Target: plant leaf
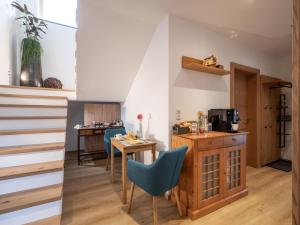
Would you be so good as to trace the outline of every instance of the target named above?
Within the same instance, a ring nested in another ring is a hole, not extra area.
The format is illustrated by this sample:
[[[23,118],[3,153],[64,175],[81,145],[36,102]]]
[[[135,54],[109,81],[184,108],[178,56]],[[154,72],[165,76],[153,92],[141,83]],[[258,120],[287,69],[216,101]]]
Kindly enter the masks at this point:
[[[26,17],[24,16],[20,17],[17,17],[16,20],[22,19],[26,19]]]
[[[25,11],[23,7],[21,5],[14,1],[15,2],[13,2],[10,4],[21,12],[24,13]]]
[[[27,15],[28,13],[28,9],[26,4],[24,4],[24,11]]]
[[[37,23],[38,23],[39,19],[37,17],[33,16],[34,22]]]
[[[36,29],[39,30],[45,34],[47,33],[42,29],[39,27]]]

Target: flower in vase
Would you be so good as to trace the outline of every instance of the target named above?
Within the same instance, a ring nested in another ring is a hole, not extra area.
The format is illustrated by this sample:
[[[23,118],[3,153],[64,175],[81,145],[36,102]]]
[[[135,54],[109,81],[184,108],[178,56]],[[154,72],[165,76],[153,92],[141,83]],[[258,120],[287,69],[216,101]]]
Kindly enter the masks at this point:
[[[138,114],[137,117],[137,119],[141,121],[143,119],[143,115],[142,114]]]

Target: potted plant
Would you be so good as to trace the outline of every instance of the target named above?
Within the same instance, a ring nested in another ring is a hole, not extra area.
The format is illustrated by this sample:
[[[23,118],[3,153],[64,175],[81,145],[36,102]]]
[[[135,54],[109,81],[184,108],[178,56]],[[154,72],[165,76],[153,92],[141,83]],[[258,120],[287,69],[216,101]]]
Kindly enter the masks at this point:
[[[28,9],[26,3],[22,6],[16,2],[12,2],[12,6],[19,10],[21,14],[21,16],[15,19],[21,21],[21,25],[24,26],[25,30],[26,37],[22,39],[21,48],[21,55],[22,53],[21,62],[21,69],[20,86],[35,86],[39,87],[43,86],[41,62],[42,48],[39,40],[41,39],[40,33],[46,33],[43,29],[48,29],[47,24],[42,20],[34,16]]]

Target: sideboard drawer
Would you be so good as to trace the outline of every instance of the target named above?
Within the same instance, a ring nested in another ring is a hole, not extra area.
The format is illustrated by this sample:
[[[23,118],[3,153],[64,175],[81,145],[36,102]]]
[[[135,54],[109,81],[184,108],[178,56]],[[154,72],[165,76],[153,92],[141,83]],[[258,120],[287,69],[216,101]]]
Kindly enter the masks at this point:
[[[224,143],[223,138],[205,138],[207,139],[199,140],[198,143],[198,149],[207,149],[222,148]]]
[[[240,145],[244,144],[244,135],[235,135],[237,136],[232,136],[224,137],[224,146],[226,147]]]
[[[104,130],[94,130],[94,133],[97,134],[103,134],[104,132]]]
[[[80,131],[80,135],[93,135],[93,130],[80,130],[79,133]]]

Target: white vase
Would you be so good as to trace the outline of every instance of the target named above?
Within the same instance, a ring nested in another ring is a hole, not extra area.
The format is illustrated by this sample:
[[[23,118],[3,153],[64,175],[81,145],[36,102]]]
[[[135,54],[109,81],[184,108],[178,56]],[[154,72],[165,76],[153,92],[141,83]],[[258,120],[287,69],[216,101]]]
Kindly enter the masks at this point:
[[[142,125],[142,121],[140,121],[139,124],[139,130],[137,132],[137,137],[139,138],[143,138],[143,132]]]

